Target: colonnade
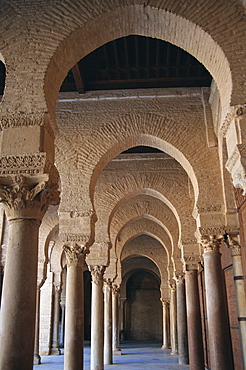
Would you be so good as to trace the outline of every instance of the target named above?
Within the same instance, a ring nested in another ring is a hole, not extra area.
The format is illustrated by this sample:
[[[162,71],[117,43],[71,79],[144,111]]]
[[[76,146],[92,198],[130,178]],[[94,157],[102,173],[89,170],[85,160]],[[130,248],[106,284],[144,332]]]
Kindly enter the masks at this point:
[[[26,245],[25,231],[29,230],[30,240],[34,246],[36,242],[30,237],[37,238],[38,222],[31,220],[13,220],[10,224],[10,245],[14,246],[18,234],[18,243],[23,239],[23,247],[13,253],[13,248],[8,248],[8,256],[4,280],[3,297],[2,324],[3,331],[6,325],[14,330],[17,335],[10,338],[9,331],[5,331],[8,341],[1,337],[1,368],[7,368],[10,361],[16,361],[13,357],[4,354],[9,354],[9,349],[14,344],[19,362],[21,353],[18,339],[22,330],[28,331],[28,337],[32,344],[25,343],[24,345],[33,348],[35,329],[34,321],[35,317],[35,301],[37,296],[37,314],[39,310],[40,287],[31,289],[23,289],[23,281],[27,281],[27,276],[19,276],[28,273],[28,279],[37,273],[30,269],[36,259],[37,250],[33,250],[33,255],[25,252],[25,258],[21,258]],[[187,259],[184,272],[180,273],[170,286],[170,308],[168,299],[162,298],[163,310],[163,349],[167,349],[171,343],[171,353],[179,356],[179,364],[189,364],[191,370],[204,369],[204,356],[198,282],[198,266],[196,261],[191,263]],[[205,278],[206,304],[208,327],[210,362],[212,370],[218,370],[222,368],[233,369],[233,361],[230,337],[226,296],[221,264],[220,246],[224,239],[212,236],[202,239],[203,251],[203,266]],[[91,370],[103,369],[105,364],[112,364],[113,354],[120,354],[119,337],[119,285],[113,284],[110,279],[104,279],[105,266],[89,266],[92,275],[91,358]],[[65,345],[64,358],[65,369],[74,370],[83,367],[83,303],[84,299],[83,286],[83,271],[87,247],[75,243],[63,245],[67,260]],[[245,343],[245,293],[242,283],[242,271],[240,246],[234,237],[227,241],[232,253],[240,330],[243,346]],[[60,298],[60,290],[58,286],[54,293],[54,321],[52,353],[59,353],[58,344],[58,317]],[[11,362],[10,368],[31,369],[33,365],[28,362],[28,355],[20,363]],[[31,321],[25,318],[25,299],[32,308],[32,328],[27,328],[26,323]],[[35,351],[34,362],[39,364],[38,341],[35,341]],[[18,264],[30,264],[25,272]],[[21,314],[16,322],[14,312],[21,310]],[[17,281],[21,281],[22,289],[18,289]],[[38,325],[36,325],[36,339],[38,335]],[[245,347],[242,354],[245,360]],[[26,259],[27,254],[33,261]],[[13,271],[10,277],[8,271]]]

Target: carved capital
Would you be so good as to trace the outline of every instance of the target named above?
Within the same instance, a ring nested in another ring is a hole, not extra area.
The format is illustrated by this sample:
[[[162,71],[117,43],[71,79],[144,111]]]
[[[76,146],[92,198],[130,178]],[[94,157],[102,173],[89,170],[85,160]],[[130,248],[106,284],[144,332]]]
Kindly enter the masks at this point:
[[[221,246],[224,241],[224,235],[202,235],[201,238],[201,243],[203,247],[204,251],[204,253],[214,253],[219,252]]]
[[[103,283],[103,277],[105,270],[105,266],[101,266],[97,265],[95,266],[89,266],[89,269],[91,273],[93,283],[96,283],[94,284],[99,285]]]
[[[246,105],[244,104],[240,105],[237,105],[230,107],[229,111],[221,127],[221,131],[224,137],[225,137],[231,124],[236,118],[240,118],[242,116],[246,114]]]
[[[201,257],[197,255],[187,255],[183,258],[184,260],[185,270],[188,271],[198,270],[198,263],[202,262],[201,261]]]
[[[118,295],[120,291],[120,286],[116,284],[113,284],[112,289],[112,293],[116,295]]]
[[[239,234],[237,233],[228,233],[226,234],[225,235],[225,242],[228,248],[229,247],[231,249],[231,253],[232,257],[236,256],[240,256],[242,255],[240,242],[239,238]]]
[[[167,309],[169,307],[170,301],[166,299],[160,298],[160,300],[162,304],[162,306],[166,308]]]
[[[63,248],[64,251],[66,256],[67,264],[68,267],[75,266],[83,266],[83,265],[85,261],[85,256],[87,252],[88,252],[86,247],[79,245],[75,243],[71,243],[66,245],[64,245]]]
[[[49,176],[46,174],[42,174],[44,175],[32,176],[15,175],[0,177],[0,201],[4,204],[6,213],[9,220],[20,218],[41,220],[49,205],[55,205],[59,203],[59,193],[56,187],[49,187],[48,180]]]

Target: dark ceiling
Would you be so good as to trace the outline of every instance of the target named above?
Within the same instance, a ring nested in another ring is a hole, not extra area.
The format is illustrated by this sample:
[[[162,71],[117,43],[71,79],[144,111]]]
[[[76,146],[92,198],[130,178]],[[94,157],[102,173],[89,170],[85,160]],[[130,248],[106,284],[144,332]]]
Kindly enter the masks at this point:
[[[100,47],[82,59],[70,70],[59,91],[77,91],[81,93],[92,90],[133,89],[139,88],[178,87],[201,87],[210,86],[212,78],[204,66],[188,53],[176,46],[162,40],[140,36],[132,35],[114,40]],[[0,61],[0,95],[3,94],[6,73],[4,64]]]
[[[133,35],[112,41],[100,47],[82,59],[70,70],[61,87],[60,91],[77,91],[81,93],[92,90],[133,89],[139,88],[178,87],[199,87],[210,86],[212,80],[211,76],[204,66],[188,53],[176,46],[167,42],[157,39],[146,37]]]

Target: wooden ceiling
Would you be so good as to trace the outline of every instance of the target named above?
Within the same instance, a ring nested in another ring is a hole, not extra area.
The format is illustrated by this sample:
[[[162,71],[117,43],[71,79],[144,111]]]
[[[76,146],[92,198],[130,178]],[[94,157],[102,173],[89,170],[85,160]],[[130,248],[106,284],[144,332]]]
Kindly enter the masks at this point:
[[[79,61],[68,73],[59,91],[77,91],[81,93],[92,90],[134,89],[140,88],[177,87],[195,87],[210,86],[212,77],[202,64],[197,61],[194,57],[178,47],[162,40],[140,36],[133,35],[114,40],[100,47]],[[0,61],[0,95],[3,94],[6,73],[4,64]]]
[[[139,88],[178,87],[195,87],[210,86],[212,77],[202,64],[197,61],[194,57],[178,47],[162,40],[146,37],[133,35],[112,41],[100,47],[82,59],[70,70],[61,87],[60,91],[77,91],[81,93],[92,90],[133,89]]]

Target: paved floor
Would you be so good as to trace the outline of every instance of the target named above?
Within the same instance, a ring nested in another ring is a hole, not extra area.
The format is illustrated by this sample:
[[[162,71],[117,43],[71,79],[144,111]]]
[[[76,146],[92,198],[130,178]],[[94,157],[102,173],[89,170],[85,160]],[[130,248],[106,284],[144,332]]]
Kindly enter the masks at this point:
[[[163,350],[159,347],[162,345],[155,343],[145,343],[127,342],[121,345],[122,355],[114,356],[114,365],[107,365],[103,368],[106,370],[116,369],[121,370],[128,370],[137,369],[141,370],[146,369],[155,369],[186,370],[190,369],[188,365],[178,365],[178,356],[174,356],[170,355],[170,350]],[[63,354],[59,356],[42,356],[42,365],[35,365],[32,369],[39,370],[63,370],[63,363],[64,359]],[[84,370],[90,370],[90,347],[86,344],[84,352]]]

